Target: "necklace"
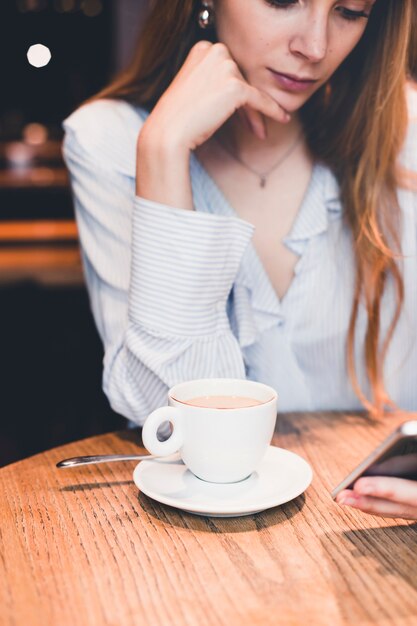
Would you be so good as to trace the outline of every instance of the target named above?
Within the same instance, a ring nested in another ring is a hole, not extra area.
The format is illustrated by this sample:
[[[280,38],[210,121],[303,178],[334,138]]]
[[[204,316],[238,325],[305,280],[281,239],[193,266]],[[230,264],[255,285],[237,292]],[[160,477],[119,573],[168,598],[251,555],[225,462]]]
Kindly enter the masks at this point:
[[[259,184],[262,189],[266,186],[267,180],[271,173],[277,169],[291,154],[299,143],[302,137],[302,132],[296,138],[296,139],[289,147],[279,159],[268,171],[260,172],[250,166],[236,154],[230,149],[220,141],[218,137],[215,138],[222,149],[245,168],[259,178]]]

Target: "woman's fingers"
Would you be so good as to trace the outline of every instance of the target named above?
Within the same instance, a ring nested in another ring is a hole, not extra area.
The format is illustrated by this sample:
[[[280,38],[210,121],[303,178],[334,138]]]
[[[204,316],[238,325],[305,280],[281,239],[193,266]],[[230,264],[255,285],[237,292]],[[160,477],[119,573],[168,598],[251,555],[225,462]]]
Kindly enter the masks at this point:
[[[286,123],[291,119],[288,113],[269,96],[252,87],[247,84],[247,98],[248,102],[239,109],[245,117],[253,133],[262,140],[266,138],[267,134],[267,129],[265,117],[270,117],[282,123]]]
[[[352,492],[352,494],[337,498],[337,502],[342,505],[349,506],[360,510],[365,513],[384,517],[399,518],[415,520],[417,519],[417,507],[410,506],[382,499],[364,496],[361,496]]]
[[[247,84],[246,87],[246,100],[245,105],[256,112],[282,123],[286,123],[290,121],[291,117],[272,97],[252,86]]]
[[[181,69],[179,74],[176,76],[183,78],[188,77],[195,68],[199,66],[204,59],[206,57],[213,46],[211,42],[205,40],[201,40],[194,45],[190,51]]]
[[[256,136],[262,140],[266,138],[266,126],[264,118],[262,114],[248,106],[243,106],[240,110],[246,118],[249,127]]]
[[[265,139],[267,135],[267,129],[265,117],[270,117],[282,123],[286,123],[291,119],[288,113],[269,96],[261,92],[257,89],[247,84],[246,90],[247,94],[247,103],[242,107],[245,115],[254,134],[261,140]]]
[[[200,40],[194,45],[190,51],[186,61],[187,65],[194,67],[200,63],[203,58],[205,58],[209,51],[213,49],[213,45],[210,41],[204,40]]]
[[[243,109],[244,115],[250,127],[257,136],[263,140],[266,136],[266,128],[265,117],[269,117],[285,124],[291,119],[289,114],[270,96],[249,84],[234,61],[225,45],[220,43],[214,44],[204,40],[196,43],[191,50],[180,73],[181,77],[186,79],[194,70],[205,73],[208,79],[213,73],[220,75],[226,80],[222,87],[232,100],[238,101],[236,109]]]
[[[417,508],[417,481],[410,480],[392,477],[378,476],[376,477],[363,477],[357,480],[354,486],[354,492],[363,496],[370,496],[404,504],[411,505]]]
[[[243,115],[253,133],[261,139],[265,139],[267,117],[283,123],[289,122],[290,116],[271,96],[249,84],[224,44],[201,41],[193,46],[180,70],[169,87],[160,99],[145,123],[148,139],[155,133],[156,142],[166,141],[172,132],[176,135],[175,142],[180,143],[183,149],[194,150],[209,139],[227,120],[237,112]]]
[[[241,121],[243,125],[247,128],[247,130],[254,132],[254,130],[250,123],[244,107],[239,108],[236,113],[238,117]]]
[[[270,96],[249,84],[236,64],[231,58],[227,50],[227,55],[233,64],[232,74],[234,78],[239,84],[243,111],[255,135],[262,139],[266,139],[266,126],[265,117],[270,117],[282,123],[287,123],[291,119],[289,114]]]
[[[417,483],[413,481],[388,477],[365,477],[358,480],[355,484],[353,490],[345,490],[338,494],[336,500],[339,504],[353,507],[359,509],[363,512],[379,516],[409,519],[417,519]]]

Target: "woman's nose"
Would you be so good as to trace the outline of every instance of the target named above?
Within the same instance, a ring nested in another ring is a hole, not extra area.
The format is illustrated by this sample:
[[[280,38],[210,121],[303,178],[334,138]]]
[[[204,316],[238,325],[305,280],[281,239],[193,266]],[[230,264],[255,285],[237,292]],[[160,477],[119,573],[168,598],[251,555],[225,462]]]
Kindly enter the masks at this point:
[[[316,63],[324,59],[326,55],[328,47],[328,25],[327,16],[313,17],[315,18],[305,19],[303,24],[299,23],[297,30],[290,42],[290,52]]]

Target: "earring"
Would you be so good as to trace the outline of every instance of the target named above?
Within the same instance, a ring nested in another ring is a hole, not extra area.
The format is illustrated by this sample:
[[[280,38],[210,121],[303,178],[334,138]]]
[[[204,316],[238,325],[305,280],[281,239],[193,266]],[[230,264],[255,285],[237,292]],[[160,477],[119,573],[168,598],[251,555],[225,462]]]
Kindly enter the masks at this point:
[[[201,5],[201,9],[198,15],[198,21],[200,28],[205,29],[209,28],[213,25],[214,19],[214,12],[212,7],[206,2],[202,1]]]

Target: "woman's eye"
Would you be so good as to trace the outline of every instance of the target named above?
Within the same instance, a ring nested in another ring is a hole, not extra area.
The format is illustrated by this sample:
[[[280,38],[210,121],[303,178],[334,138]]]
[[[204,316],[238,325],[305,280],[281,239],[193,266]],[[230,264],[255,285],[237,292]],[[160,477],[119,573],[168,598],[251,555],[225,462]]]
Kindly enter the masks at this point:
[[[369,14],[368,14],[364,11],[355,11],[342,7],[338,7],[337,9],[341,16],[345,19],[350,21],[354,21],[362,18],[367,19],[369,18]]]
[[[336,11],[337,10],[340,14],[342,18],[350,21],[354,21],[360,19],[369,19],[369,14],[364,11],[356,11],[343,7],[337,7]],[[293,5],[297,4],[299,0],[266,0],[267,4],[276,8],[286,9]]]
[[[267,4],[274,7],[278,8],[282,8],[284,9],[288,8],[292,5],[293,5],[297,4],[298,0],[266,0]]]

